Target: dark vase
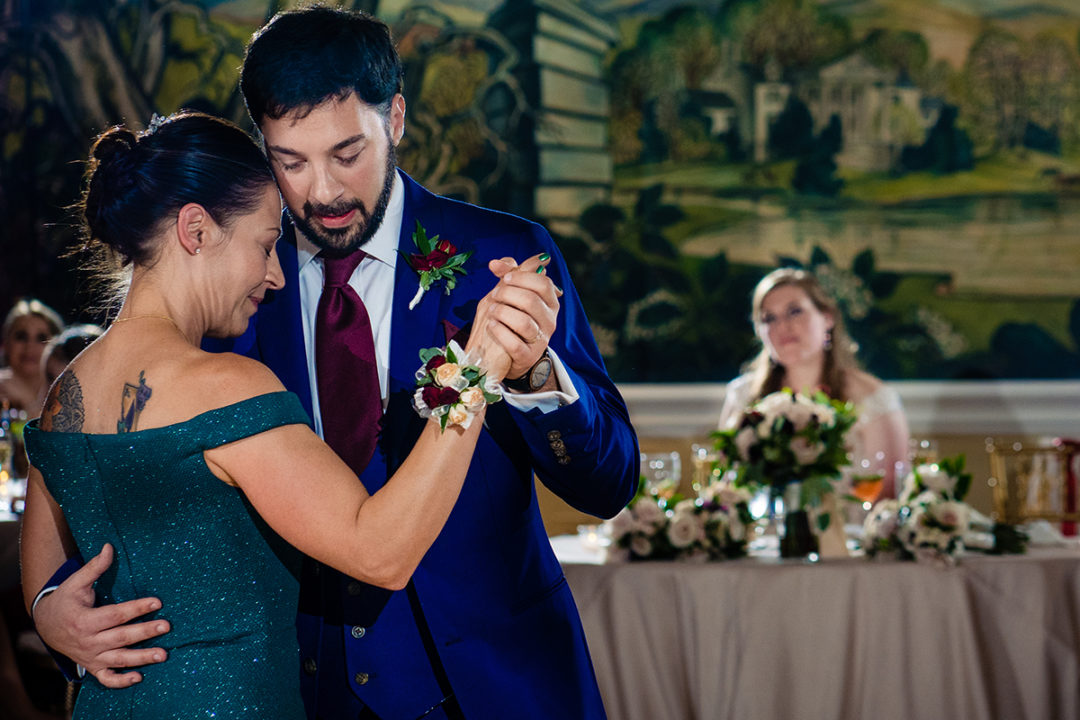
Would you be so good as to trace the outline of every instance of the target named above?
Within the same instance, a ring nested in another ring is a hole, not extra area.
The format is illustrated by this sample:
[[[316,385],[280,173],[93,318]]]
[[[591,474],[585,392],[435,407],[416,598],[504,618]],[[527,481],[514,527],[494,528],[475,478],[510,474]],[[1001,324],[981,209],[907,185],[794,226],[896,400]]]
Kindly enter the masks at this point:
[[[784,498],[785,509],[783,521],[783,532],[780,541],[780,555],[784,558],[802,558],[819,551],[817,539],[811,529],[808,512],[801,507],[800,497],[801,493],[801,483],[794,482],[785,487]]]

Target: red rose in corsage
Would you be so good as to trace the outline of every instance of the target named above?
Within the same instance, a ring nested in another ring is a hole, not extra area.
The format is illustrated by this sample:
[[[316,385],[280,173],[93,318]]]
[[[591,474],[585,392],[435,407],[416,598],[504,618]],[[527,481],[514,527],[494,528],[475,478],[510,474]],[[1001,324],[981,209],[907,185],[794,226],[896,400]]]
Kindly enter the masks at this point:
[[[448,240],[440,239],[438,235],[430,239],[418,220],[412,238],[418,252],[410,254],[401,253],[413,270],[418,273],[420,280],[418,291],[409,304],[409,310],[413,309],[433,284],[443,281],[446,295],[456,286],[457,274],[466,275],[463,265],[472,256],[473,250],[459,253],[457,247]]]
[[[486,405],[503,399],[499,383],[491,381],[487,376],[486,371],[464,351],[456,341],[451,340],[446,349],[428,348],[420,350],[422,365],[416,372],[417,388],[413,397],[414,408],[423,418],[430,418],[438,422],[444,431],[448,423],[468,428],[476,414]]]

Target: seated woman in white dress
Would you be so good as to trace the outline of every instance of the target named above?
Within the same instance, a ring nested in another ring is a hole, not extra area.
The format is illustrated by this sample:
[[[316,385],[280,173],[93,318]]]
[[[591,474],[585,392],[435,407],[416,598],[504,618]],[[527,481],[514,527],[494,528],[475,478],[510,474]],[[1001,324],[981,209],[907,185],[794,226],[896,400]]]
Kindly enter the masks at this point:
[[[802,270],[783,268],[769,273],[755,287],[752,304],[752,318],[756,334],[762,344],[762,351],[747,365],[745,373],[729,383],[720,420],[720,428],[732,427],[748,405],[769,394],[787,387],[806,394],[821,390],[833,398],[854,403],[859,418],[849,436],[856,473],[861,465],[868,473],[885,475],[880,497],[894,497],[896,493],[895,463],[907,461],[909,431],[898,394],[879,379],[859,368],[855,356],[856,347],[847,334],[836,301],[828,296],[812,274]]]

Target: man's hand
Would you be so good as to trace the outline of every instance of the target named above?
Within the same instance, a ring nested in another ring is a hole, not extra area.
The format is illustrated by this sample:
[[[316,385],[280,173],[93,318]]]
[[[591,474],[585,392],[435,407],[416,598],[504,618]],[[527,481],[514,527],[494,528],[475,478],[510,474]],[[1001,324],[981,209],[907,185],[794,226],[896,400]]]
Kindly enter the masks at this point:
[[[509,356],[511,363],[504,377],[515,378],[523,376],[539,359],[545,350],[552,334],[555,330],[561,292],[544,272],[551,258],[545,254],[533,256],[519,266],[511,257],[494,260],[489,263],[489,268],[501,281],[479,302],[473,329],[473,334],[483,334],[502,347]]]
[[[34,620],[39,633],[47,645],[82,666],[104,686],[112,688],[124,688],[141,681],[142,675],[135,671],[119,673],[112,669],[140,666],[164,661],[167,653],[161,648],[132,649],[128,646],[165,634],[170,629],[168,621],[158,620],[128,625],[130,621],[161,608],[161,602],[156,598],[144,598],[98,608],[94,607],[95,595],[93,584],[108,568],[113,561],[113,547],[106,543],[101,552],[68,578],[52,592],[41,599],[34,610]]]

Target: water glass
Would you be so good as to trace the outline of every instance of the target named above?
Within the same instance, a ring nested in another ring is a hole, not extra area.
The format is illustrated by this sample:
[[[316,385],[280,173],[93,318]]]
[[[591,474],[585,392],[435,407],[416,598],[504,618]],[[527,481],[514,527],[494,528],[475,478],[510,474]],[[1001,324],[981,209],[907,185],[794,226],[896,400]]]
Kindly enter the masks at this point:
[[[641,463],[641,473],[646,482],[646,488],[650,491],[659,491],[665,486],[669,485],[678,488],[681,478],[681,460],[678,452],[668,452],[666,453],[641,453],[640,457]]]

